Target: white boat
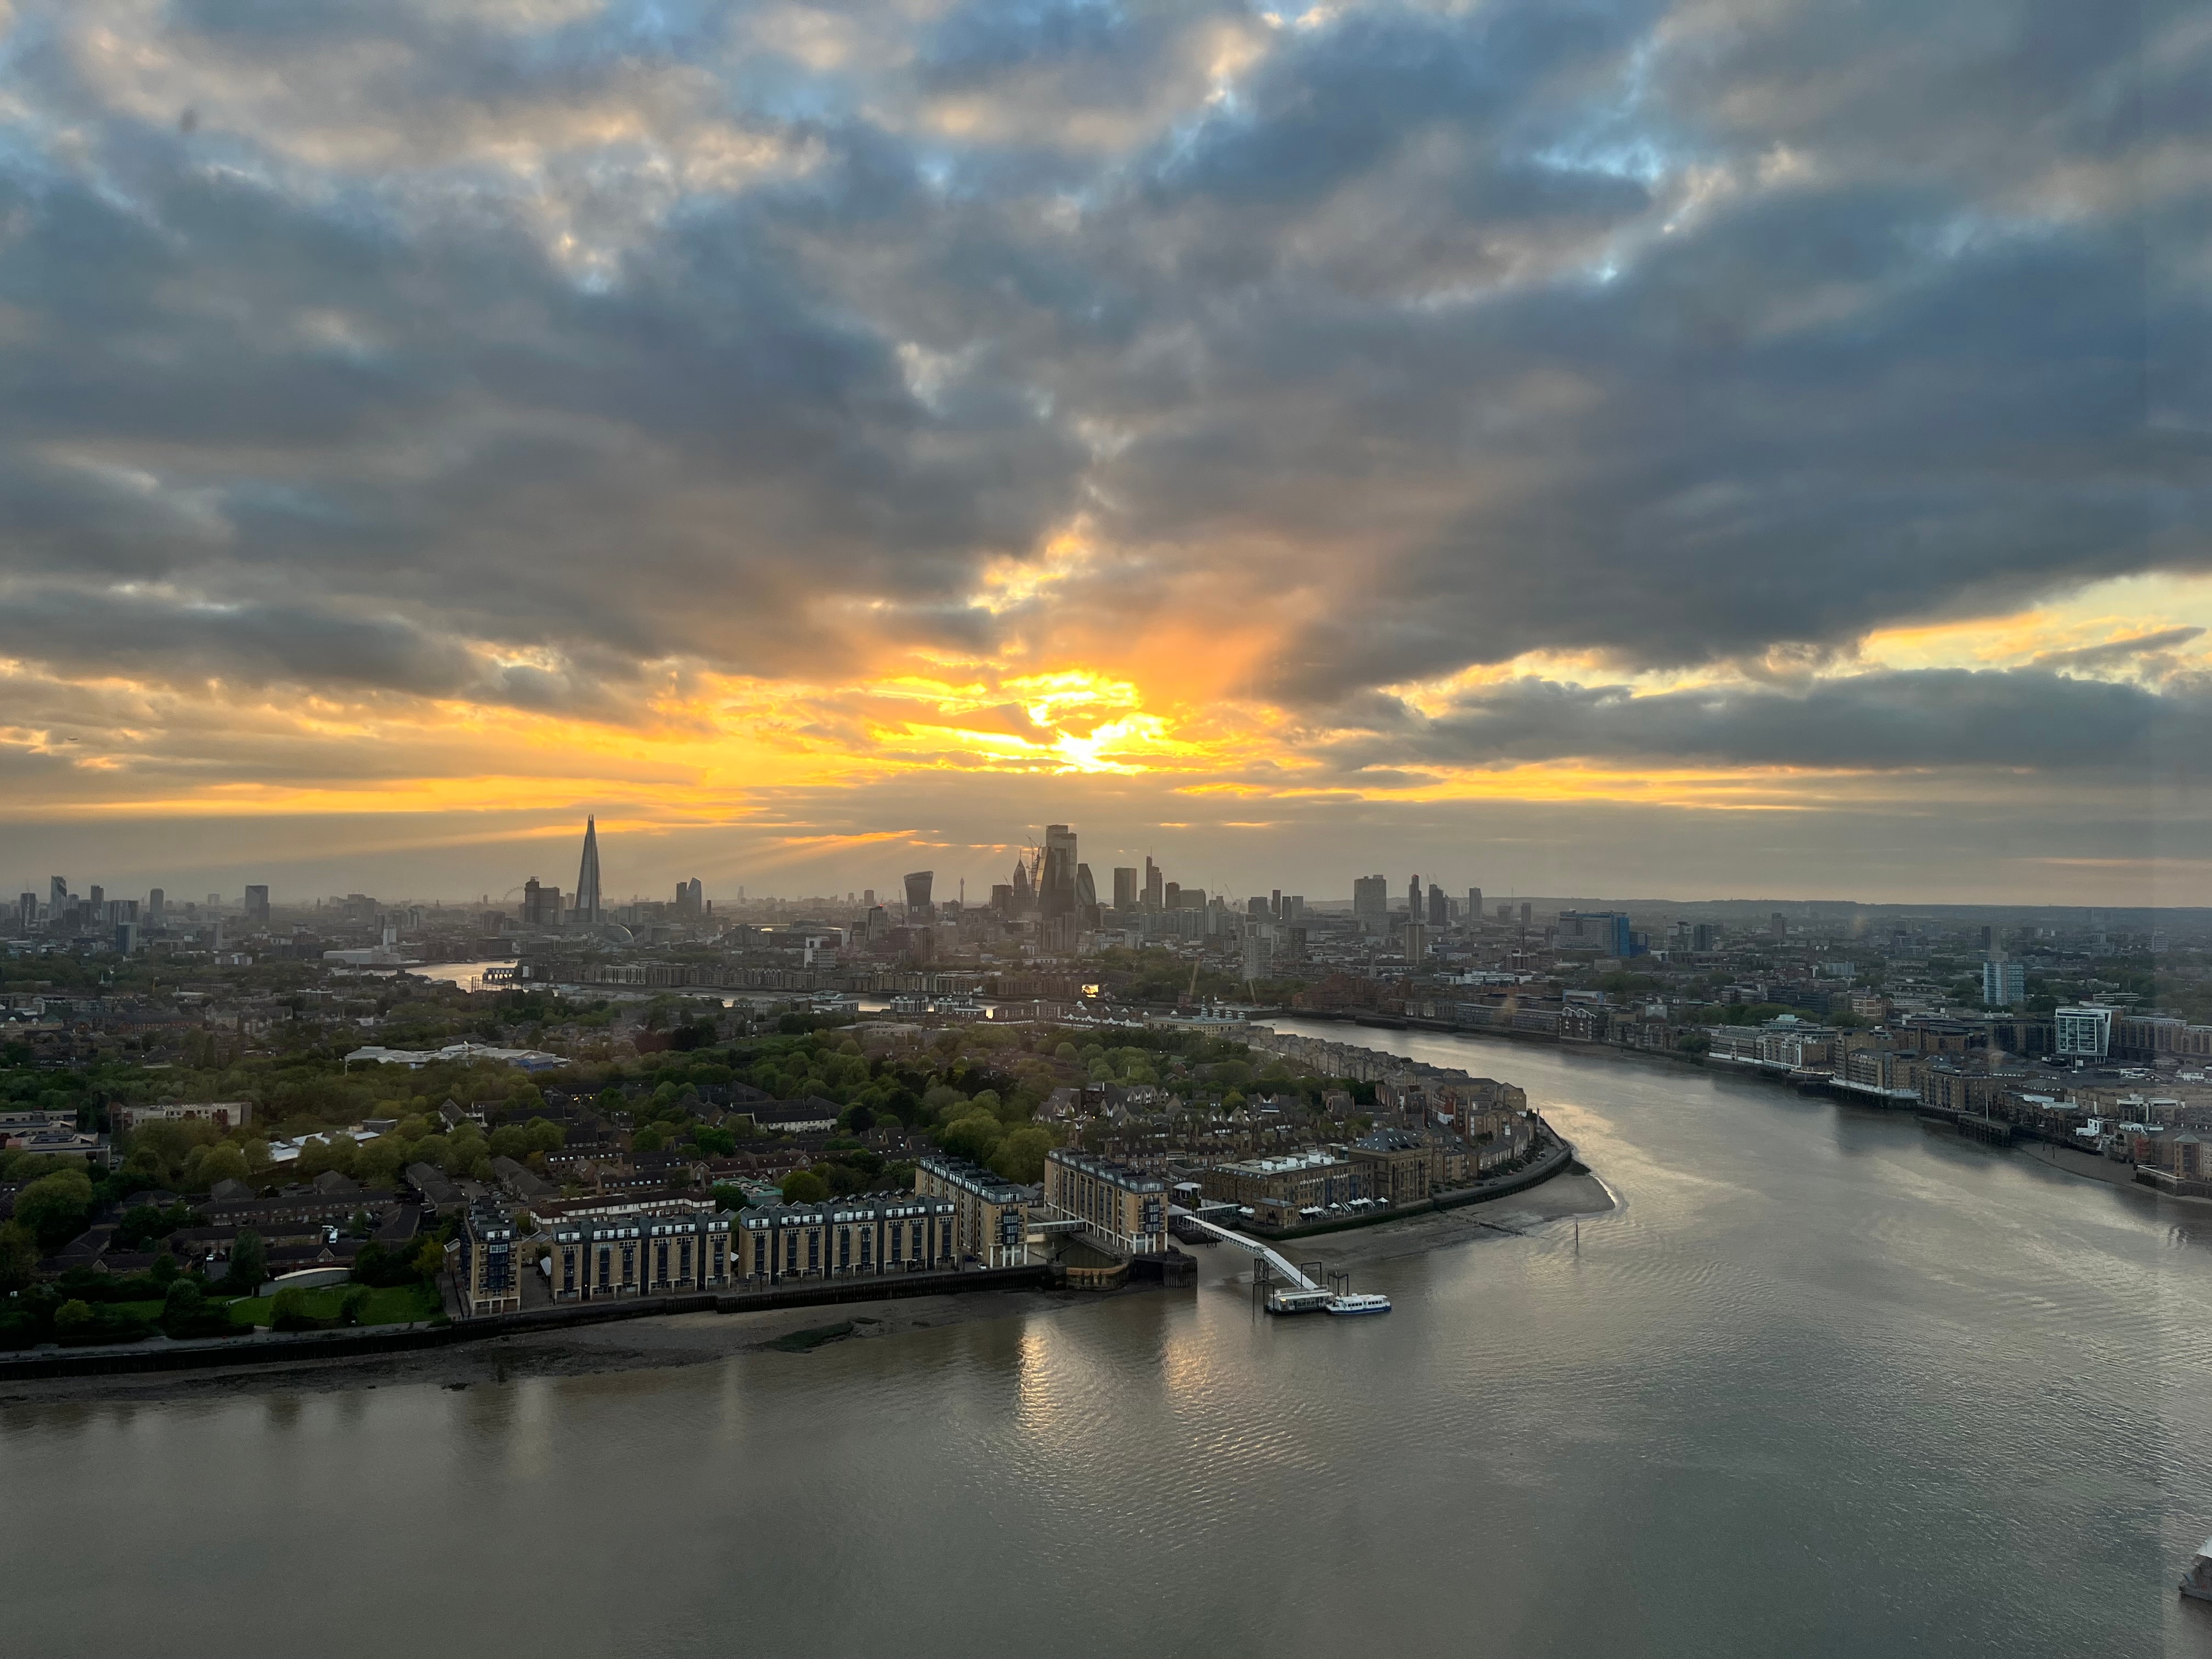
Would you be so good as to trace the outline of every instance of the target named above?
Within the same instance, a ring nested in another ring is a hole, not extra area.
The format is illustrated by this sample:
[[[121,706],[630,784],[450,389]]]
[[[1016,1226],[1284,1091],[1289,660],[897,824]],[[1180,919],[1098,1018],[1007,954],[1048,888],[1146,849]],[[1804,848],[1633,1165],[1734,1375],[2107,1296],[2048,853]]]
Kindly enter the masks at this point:
[[[1332,1296],[1324,1305],[1326,1313],[1340,1316],[1364,1316],[1384,1314],[1391,1310],[1391,1303],[1388,1296],[1374,1293],[1346,1293]]]

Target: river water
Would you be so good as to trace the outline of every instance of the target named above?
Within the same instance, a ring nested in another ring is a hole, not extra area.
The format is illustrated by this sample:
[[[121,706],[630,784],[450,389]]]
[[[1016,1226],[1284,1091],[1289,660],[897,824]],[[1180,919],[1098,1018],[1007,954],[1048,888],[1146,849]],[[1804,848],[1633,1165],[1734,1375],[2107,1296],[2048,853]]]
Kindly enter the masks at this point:
[[[1232,1285],[1228,1252],[1207,1253],[1201,1287],[670,1370],[186,1403],[0,1407],[6,1650],[26,1655],[745,1654],[1548,1655],[2212,1655],[2212,1610],[2179,1602],[2173,1582],[2212,1522],[2212,1221],[1881,1116],[1707,1073],[1470,1040],[1376,1032],[1361,1040],[1520,1082],[1624,1200],[1613,1215],[1502,1234],[1361,1271],[1397,1304],[1384,1319],[1268,1321]]]

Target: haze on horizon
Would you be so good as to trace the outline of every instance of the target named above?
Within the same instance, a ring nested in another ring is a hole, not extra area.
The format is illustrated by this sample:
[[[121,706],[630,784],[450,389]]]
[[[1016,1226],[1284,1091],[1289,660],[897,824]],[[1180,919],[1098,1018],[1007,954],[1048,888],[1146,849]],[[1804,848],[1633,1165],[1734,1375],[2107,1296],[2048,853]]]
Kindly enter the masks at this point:
[[[1370,870],[1509,893],[2130,905],[2212,902],[2212,568],[2205,514],[2212,396],[2212,38],[2196,8],[1962,0],[1947,8],[1776,0],[1260,7],[1069,0],[837,5],[419,0],[369,9],[1,0],[0,878],[464,896],[571,877],[584,813],[599,815],[611,892],[881,890],[908,867],[988,883],[1047,820],[1075,823],[1094,867],[1155,857],[1197,885],[1341,896]]]

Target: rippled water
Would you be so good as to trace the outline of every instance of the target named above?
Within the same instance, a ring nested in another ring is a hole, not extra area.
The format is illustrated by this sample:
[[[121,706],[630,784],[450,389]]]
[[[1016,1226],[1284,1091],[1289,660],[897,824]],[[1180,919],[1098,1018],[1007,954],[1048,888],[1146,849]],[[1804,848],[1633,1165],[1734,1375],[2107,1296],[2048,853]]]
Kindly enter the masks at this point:
[[[1521,1081],[1625,1200],[1616,1215],[1500,1236],[1360,1271],[1397,1301],[1387,1319],[1266,1321],[1226,1279],[1237,1263],[1210,1252],[1201,1289],[662,1372],[196,1404],[0,1410],[0,1500],[8,1507],[7,1649],[27,1654],[744,1653],[1094,1654],[2212,1655],[2212,1615],[2175,1597],[2176,1576],[2212,1523],[2212,1212],[2191,1215],[1881,1117],[1703,1073],[1463,1040],[1373,1033],[1362,1039]]]

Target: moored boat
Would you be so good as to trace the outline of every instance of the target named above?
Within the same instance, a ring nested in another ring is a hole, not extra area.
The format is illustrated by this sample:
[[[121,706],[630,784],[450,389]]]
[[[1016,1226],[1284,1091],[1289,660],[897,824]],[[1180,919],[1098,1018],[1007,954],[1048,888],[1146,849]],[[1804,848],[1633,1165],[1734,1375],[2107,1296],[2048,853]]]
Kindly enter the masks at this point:
[[[1324,1305],[1326,1313],[1340,1316],[1359,1316],[1388,1313],[1392,1308],[1388,1296],[1374,1293],[1345,1293],[1331,1297]]]

